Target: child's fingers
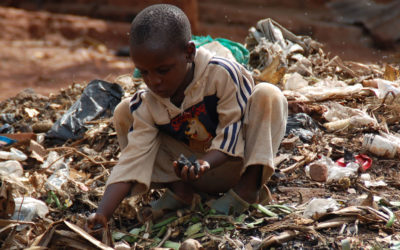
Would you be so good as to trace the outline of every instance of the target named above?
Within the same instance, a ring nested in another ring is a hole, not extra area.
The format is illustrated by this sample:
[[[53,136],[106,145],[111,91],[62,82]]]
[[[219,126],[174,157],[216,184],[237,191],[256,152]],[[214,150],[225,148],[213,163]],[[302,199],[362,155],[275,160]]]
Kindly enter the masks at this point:
[[[183,181],[188,181],[188,167],[185,165],[182,169],[180,177],[181,177]]]
[[[181,177],[181,172],[178,165],[177,161],[174,161],[173,164],[174,169],[175,173],[178,177]]]
[[[86,222],[86,224],[85,226],[87,231],[90,231],[95,230],[101,228],[105,228],[107,225],[107,221],[104,216],[97,214],[94,214],[90,215]]]
[[[207,171],[210,169],[210,165],[207,163],[209,162],[203,161],[201,166],[200,167],[199,176],[201,176]]]
[[[198,179],[199,176],[195,173],[195,167],[193,166],[190,168],[189,175],[190,180],[194,180]]]

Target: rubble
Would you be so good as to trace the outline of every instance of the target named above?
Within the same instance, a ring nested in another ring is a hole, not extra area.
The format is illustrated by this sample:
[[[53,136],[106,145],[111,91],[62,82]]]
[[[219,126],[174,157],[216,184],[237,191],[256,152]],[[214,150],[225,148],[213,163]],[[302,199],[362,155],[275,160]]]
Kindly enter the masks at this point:
[[[0,176],[0,244],[2,248],[12,249],[36,247],[56,248],[62,245],[70,248],[109,249],[113,247],[143,249],[160,247],[182,249],[187,245],[193,245],[199,249],[214,248],[230,249],[299,248],[339,248],[343,246],[370,248],[397,248],[400,240],[400,164],[399,155],[373,154],[363,141],[367,135],[383,135],[395,145],[400,129],[400,110],[398,65],[366,64],[341,61],[339,57],[331,58],[319,47],[310,47],[299,44],[296,56],[289,53],[280,54],[278,66],[270,67],[276,59],[257,64],[253,70],[258,81],[270,77],[276,80],[275,84],[282,89],[289,102],[291,117],[298,117],[291,124],[297,131],[289,129],[279,151],[276,163],[276,172],[268,185],[274,199],[270,205],[255,205],[238,217],[219,215],[199,202],[190,208],[177,211],[153,223],[140,224],[136,218],[136,210],[162,195],[162,190],[152,190],[143,196],[125,199],[115,213],[108,228],[92,236],[84,231],[87,216],[95,211],[103,193],[105,182],[120,153],[114,128],[109,113],[101,118],[97,117],[83,122],[85,128],[80,137],[67,140],[58,146],[53,146],[52,138],[45,136],[46,129],[33,129],[42,120],[55,125],[79,100],[87,86],[83,84],[74,84],[56,94],[46,97],[27,91],[0,103],[0,126],[7,124],[9,129],[1,135],[16,141],[8,145],[1,145]],[[125,94],[118,97],[130,96],[144,86],[142,80],[125,75],[112,81],[122,87]],[[21,219],[24,204],[28,201],[38,201],[47,208],[39,211],[27,221]],[[307,166],[320,165],[322,159],[326,159],[325,168],[316,178],[312,171],[307,176]],[[324,202],[328,204],[326,209],[310,212],[310,205],[316,201],[320,202],[316,207],[321,209]],[[278,32],[282,28],[273,21],[267,26]],[[391,88],[379,94],[381,83],[388,84]],[[292,33],[290,42],[310,41],[305,38],[297,39]],[[334,170],[344,174],[329,178]],[[253,47],[261,46],[256,53],[262,52],[263,42]],[[267,45],[274,47],[274,41]],[[359,155],[365,155],[362,162]],[[340,124],[333,126],[332,121]],[[368,176],[359,174],[364,171]],[[10,165],[19,167],[11,169]]]

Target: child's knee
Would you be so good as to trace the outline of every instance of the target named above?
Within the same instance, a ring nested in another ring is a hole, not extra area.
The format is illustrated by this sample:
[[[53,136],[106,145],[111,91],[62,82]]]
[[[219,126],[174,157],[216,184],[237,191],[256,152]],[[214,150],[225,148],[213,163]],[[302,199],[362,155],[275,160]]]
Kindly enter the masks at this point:
[[[252,94],[252,98],[259,100],[279,101],[286,101],[286,99],[283,94],[281,90],[277,87],[273,85],[268,83],[263,82],[258,84],[254,87]]]

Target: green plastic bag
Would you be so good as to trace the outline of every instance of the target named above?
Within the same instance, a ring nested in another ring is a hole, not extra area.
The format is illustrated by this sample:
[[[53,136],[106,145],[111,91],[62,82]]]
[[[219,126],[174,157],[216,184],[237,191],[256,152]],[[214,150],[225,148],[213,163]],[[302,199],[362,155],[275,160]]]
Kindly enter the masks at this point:
[[[216,41],[231,51],[237,62],[238,62],[244,65],[247,65],[249,58],[249,52],[242,44],[223,38],[217,38],[213,39],[212,37],[208,35],[209,36],[192,36],[192,40],[193,40],[197,48],[209,43]]]
[[[237,62],[246,66],[248,64],[249,58],[249,52],[242,44],[223,38],[217,38],[213,39],[211,36],[207,35],[208,36],[192,36],[192,40],[195,44],[196,48],[198,48],[206,44],[216,41],[231,51]],[[135,68],[133,76],[140,79],[141,75],[139,70]]]

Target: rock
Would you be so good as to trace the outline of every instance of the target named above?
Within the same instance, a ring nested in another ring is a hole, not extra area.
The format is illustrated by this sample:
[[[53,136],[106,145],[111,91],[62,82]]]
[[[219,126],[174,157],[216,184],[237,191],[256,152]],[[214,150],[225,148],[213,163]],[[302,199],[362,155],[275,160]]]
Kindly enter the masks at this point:
[[[53,125],[53,122],[49,120],[44,120],[46,121],[40,121],[33,124],[32,127],[33,132],[38,133],[45,133],[50,130]]]
[[[186,239],[181,245],[179,249],[180,250],[200,250],[204,249],[200,243],[196,240],[192,239]]]
[[[320,182],[324,182],[327,180],[328,172],[327,166],[323,164],[315,163],[308,166],[310,167],[309,174],[312,180]]]

